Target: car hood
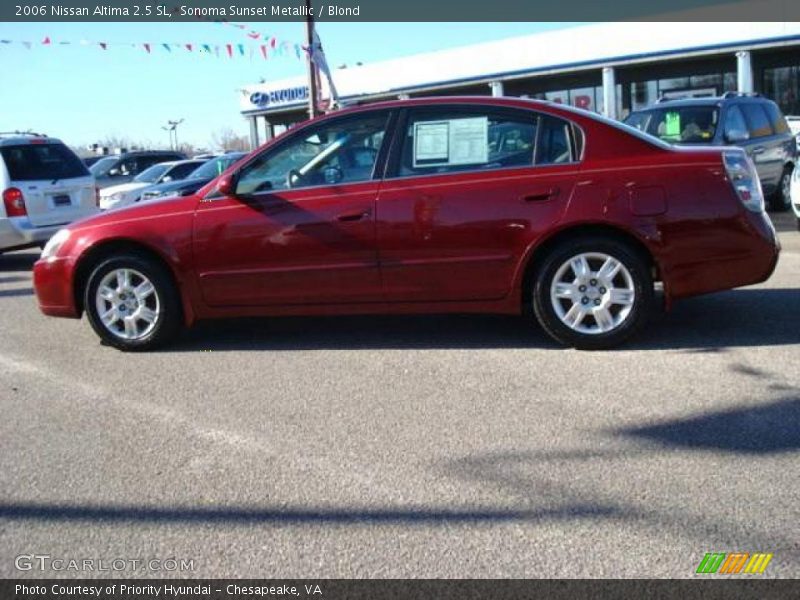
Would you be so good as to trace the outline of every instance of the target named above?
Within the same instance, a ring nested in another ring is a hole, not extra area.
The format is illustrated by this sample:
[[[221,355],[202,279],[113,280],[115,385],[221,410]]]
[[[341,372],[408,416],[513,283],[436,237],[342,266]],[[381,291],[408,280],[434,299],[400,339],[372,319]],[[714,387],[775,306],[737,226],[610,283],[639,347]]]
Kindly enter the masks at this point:
[[[194,210],[198,200],[195,196],[186,196],[182,197],[172,197],[160,198],[144,203],[139,203],[109,211],[103,212],[74,222],[64,228],[77,232],[83,229],[109,225],[116,223],[138,219],[156,218],[171,214]]]
[[[121,184],[104,188],[102,191],[104,196],[107,196],[116,193],[123,192],[127,192],[145,187],[151,184],[137,182],[128,182],[130,183]]]

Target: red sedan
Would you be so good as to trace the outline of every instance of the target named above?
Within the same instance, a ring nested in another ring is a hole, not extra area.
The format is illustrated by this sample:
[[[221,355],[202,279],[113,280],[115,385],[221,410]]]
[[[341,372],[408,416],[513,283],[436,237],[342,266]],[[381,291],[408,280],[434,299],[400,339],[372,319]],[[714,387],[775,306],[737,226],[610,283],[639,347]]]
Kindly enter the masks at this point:
[[[406,100],[344,110],[303,124],[256,150],[192,196],[168,199],[113,211],[70,225],[52,238],[34,268],[35,291],[44,314],[77,318],[85,311],[93,328],[104,341],[123,350],[149,349],[166,342],[197,319],[241,316],[455,312],[529,314],[557,341],[580,348],[603,348],[618,344],[643,327],[654,301],[654,281],[662,281],[667,305],[674,299],[765,281],[774,270],[780,250],[752,163],[739,148],[679,149],[620,124],[577,109],[521,99],[483,97]]]

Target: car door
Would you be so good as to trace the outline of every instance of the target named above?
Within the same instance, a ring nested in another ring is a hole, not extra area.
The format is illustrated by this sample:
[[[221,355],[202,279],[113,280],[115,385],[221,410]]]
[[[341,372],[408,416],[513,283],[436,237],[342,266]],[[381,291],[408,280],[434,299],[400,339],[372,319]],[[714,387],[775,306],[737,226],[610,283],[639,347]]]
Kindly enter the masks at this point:
[[[379,258],[387,298],[398,301],[471,301],[503,298],[510,292],[519,259],[536,229],[549,222],[572,192],[577,174],[577,150],[572,126],[565,121],[526,110],[444,105],[409,109],[400,121],[386,178],[379,194],[377,220]]]
[[[382,298],[375,235],[375,203],[380,185],[377,168],[381,159],[381,148],[392,115],[386,111],[372,111],[351,116],[329,119],[302,129],[276,145],[268,148],[241,167],[234,176],[235,197],[212,193],[199,203],[196,213],[193,245],[198,282],[205,301],[210,306],[263,306],[281,304],[322,304],[375,301]]]
[[[748,154],[754,161],[764,193],[768,195],[776,190],[783,170],[783,149],[779,136],[775,135],[764,107],[759,102],[742,102],[740,106],[747,122],[750,135],[750,139],[744,146]]]

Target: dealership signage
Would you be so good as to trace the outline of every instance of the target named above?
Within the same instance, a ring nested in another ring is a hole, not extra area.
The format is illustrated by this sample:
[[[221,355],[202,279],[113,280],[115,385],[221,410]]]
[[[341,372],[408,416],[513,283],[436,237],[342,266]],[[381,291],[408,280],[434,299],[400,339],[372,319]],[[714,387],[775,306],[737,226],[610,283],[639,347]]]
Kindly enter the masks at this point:
[[[249,95],[250,104],[258,108],[264,108],[283,105],[288,105],[308,100],[309,96],[309,90],[308,86],[298,86],[283,89],[262,91],[255,91]]]

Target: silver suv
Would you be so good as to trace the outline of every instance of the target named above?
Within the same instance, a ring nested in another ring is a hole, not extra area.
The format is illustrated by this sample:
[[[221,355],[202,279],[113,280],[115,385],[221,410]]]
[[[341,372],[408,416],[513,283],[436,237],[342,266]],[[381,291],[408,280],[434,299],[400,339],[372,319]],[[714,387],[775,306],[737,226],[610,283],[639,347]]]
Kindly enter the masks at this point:
[[[97,192],[94,178],[77,155],[59,140],[36,134],[0,134],[0,192],[2,196],[0,207],[0,251],[42,245],[61,227],[78,219],[97,213]]]

